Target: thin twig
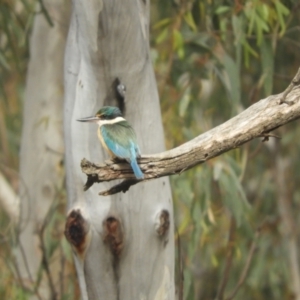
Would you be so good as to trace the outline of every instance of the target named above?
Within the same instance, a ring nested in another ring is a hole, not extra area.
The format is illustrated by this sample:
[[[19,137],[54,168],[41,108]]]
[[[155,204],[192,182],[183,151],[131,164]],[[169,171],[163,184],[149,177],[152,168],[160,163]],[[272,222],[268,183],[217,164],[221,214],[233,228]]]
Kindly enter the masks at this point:
[[[48,11],[45,6],[43,0],[38,0],[40,4],[41,8],[41,11],[44,15],[47,21],[52,28],[54,25],[54,24],[48,12]]]
[[[229,296],[225,299],[227,300],[230,300],[234,298],[238,291],[245,281],[253,258],[255,252],[257,248],[257,242],[261,232],[261,225],[257,230],[255,234],[254,238],[251,244],[250,250],[247,258],[246,263],[244,267],[238,282],[236,286]]]
[[[275,134],[269,133],[265,133],[260,136],[258,137],[263,137],[263,138],[262,142],[269,141],[269,138],[272,137],[277,139],[281,139],[281,137]]]
[[[291,105],[295,103],[292,101],[286,101],[286,98],[288,94],[292,91],[294,87],[300,84],[300,69],[299,67],[298,71],[293,79],[289,85],[283,93],[280,100],[279,99],[279,104],[281,104],[285,103],[289,105]]]
[[[48,280],[51,293],[51,299],[56,300],[54,299],[58,299],[57,296],[52,277],[50,270],[49,263],[47,257],[47,253],[46,248],[44,242],[43,235],[43,231],[40,231],[39,236],[40,242],[40,246],[42,253],[42,258],[41,262],[43,267],[44,267]]]
[[[232,261],[234,250],[235,235],[236,229],[236,223],[234,218],[232,215],[230,222],[229,235],[228,239],[227,250],[225,266],[224,271],[218,291],[216,298],[218,300],[222,300],[224,297],[224,293],[229,277],[230,270],[232,265]]]
[[[24,284],[21,276],[20,273],[18,266],[15,260],[16,259],[12,259],[11,264],[12,262],[12,266],[11,267],[10,260],[8,260],[6,255],[4,255],[0,254],[0,257],[2,260],[7,266],[10,270],[12,274],[16,275],[17,279],[16,277],[17,282],[20,284],[22,290],[27,292],[32,293],[32,289],[31,291],[30,288],[24,286]]]
[[[57,296],[57,292],[56,292],[52,277],[52,274],[51,274],[48,260],[47,255],[47,251],[45,245],[43,236],[44,234],[44,229],[45,229],[44,225],[43,225],[38,235],[39,236],[41,252],[42,252],[42,258],[41,263],[45,270],[48,280],[51,293],[51,299],[53,300],[58,299]]]
[[[32,284],[34,281],[31,273],[30,270],[26,255],[25,256],[25,252],[23,246],[20,241],[18,236],[18,246],[20,250],[22,258],[23,258],[24,265],[29,279]],[[41,300],[41,299],[38,293],[37,292],[37,297]]]
[[[50,269],[50,267],[47,255],[47,250],[44,241],[44,234],[46,227],[49,223],[49,221],[53,216],[55,213],[57,209],[57,207],[56,203],[50,207],[48,212],[39,231],[38,235],[40,242],[40,246],[42,254],[41,264],[45,271],[48,279],[50,291],[51,291],[51,299],[54,300],[58,299],[57,291],[56,291],[54,283]]]
[[[59,281],[60,291],[60,295],[63,295],[64,291],[64,281],[65,265],[66,259],[64,254],[63,251],[61,243],[60,244],[60,260],[60,264],[61,268],[59,274]]]
[[[179,233],[176,227],[177,238],[178,254],[179,269],[178,274],[179,272],[179,277],[178,290],[179,288],[178,295],[178,300],[183,300],[183,296],[184,280],[183,263],[183,261],[181,253],[181,242]]]
[[[249,154],[248,159],[250,162],[252,158],[253,159],[260,151],[263,146],[263,144],[261,143],[259,143],[254,150],[250,153]]]

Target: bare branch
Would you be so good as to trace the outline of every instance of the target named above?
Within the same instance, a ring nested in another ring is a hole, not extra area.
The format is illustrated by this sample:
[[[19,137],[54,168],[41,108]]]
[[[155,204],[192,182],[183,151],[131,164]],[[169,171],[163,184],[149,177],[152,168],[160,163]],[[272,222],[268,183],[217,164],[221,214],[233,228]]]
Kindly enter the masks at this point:
[[[279,104],[287,103],[285,104],[292,105],[293,103],[294,102],[286,101],[286,98],[290,92],[294,89],[295,86],[299,86],[300,82],[300,69],[299,67],[298,71],[293,79],[289,85],[283,93],[279,102]]]
[[[52,27],[54,26],[54,24],[51,17],[48,12],[47,8],[46,8],[43,0],[38,0],[40,4],[41,10],[41,11],[44,15],[49,25]]]
[[[236,148],[249,141],[259,137],[271,137],[270,132],[294,120],[300,118],[300,90],[298,86],[286,95],[285,102],[281,105],[282,94],[274,95],[261,100],[248,108],[238,115],[224,123],[198,136],[192,140],[178,147],[162,153],[150,155],[143,155],[138,161],[141,168],[145,175],[145,180],[148,180],[180,173],[232,149]],[[122,163],[118,162],[108,161],[100,165],[95,164],[83,159],[81,164],[82,171],[89,177],[84,189],[88,189],[95,182],[109,181],[117,179],[130,179],[114,187],[108,191],[101,192],[101,195],[107,195],[127,191],[130,186],[137,183],[131,169],[130,165],[126,162]],[[290,103],[293,105],[287,105],[284,103]]]
[[[45,228],[44,225],[38,235],[39,236],[40,244],[42,255],[42,259],[41,263],[45,270],[48,281],[51,294],[51,299],[55,300],[59,298],[58,297],[55,287],[50,269],[49,262],[47,256],[47,250],[45,244],[43,234],[44,236],[44,230]]]

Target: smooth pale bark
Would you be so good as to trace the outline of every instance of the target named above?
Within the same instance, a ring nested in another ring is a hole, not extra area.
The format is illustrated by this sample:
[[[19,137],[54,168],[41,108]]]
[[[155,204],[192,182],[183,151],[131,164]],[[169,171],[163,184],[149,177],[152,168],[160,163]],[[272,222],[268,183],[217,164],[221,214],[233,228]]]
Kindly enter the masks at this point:
[[[23,284],[33,290],[41,263],[42,254],[39,233],[44,222],[48,211],[56,197],[58,188],[62,190],[64,174],[62,167],[62,162],[64,149],[63,142],[63,123],[62,119],[63,103],[63,65],[64,51],[68,25],[69,6],[62,0],[43,1],[55,26],[51,27],[43,14],[36,14],[30,42],[30,59],[28,67],[26,87],[24,100],[23,123],[20,157],[20,189],[21,211],[19,243],[16,249],[17,265]],[[49,288],[49,282],[44,276],[34,298],[50,299],[57,293]],[[57,273],[53,271],[51,264],[50,269],[54,280]]]
[[[164,140],[158,96],[149,50],[148,31],[149,24],[148,17],[149,1],[117,0],[93,0],[85,1],[73,0],[73,9],[65,57],[65,106],[64,117],[67,183],[69,210],[65,233],[69,241],[73,246],[75,262],[83,299],[123,299],[175,299],[174,280],[174,234],[172,199],[168,179],[164,178],[137,186],[131,189],[129,193],[106,197],[99,197],[96,186],[84,192],[83,187],[86,177],[81,171],[80,162],[85,157],[95,161],[103,160],[108,157],[101,147],[96,134],[97,127],[93,124],[82,124],[75,119],[93,115],[104,104],[117,106],[112,84],[117,77],[126,87],[125,105],[126,109],[125,117],[135,129],[142,153],[156,153],[164,150]],[[105,183],[106,188],[110,187],[111,183]]]

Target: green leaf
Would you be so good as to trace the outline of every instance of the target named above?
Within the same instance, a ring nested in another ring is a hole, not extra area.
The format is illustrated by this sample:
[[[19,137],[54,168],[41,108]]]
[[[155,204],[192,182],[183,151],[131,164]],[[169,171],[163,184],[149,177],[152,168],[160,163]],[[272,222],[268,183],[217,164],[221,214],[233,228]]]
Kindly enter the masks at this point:
[[[155,39],[156,44],[159,44],[166,40],[168,33],[168,28],[164,28],[161,33],[157,36],[156,41]]]
[[[243,47],[245,60],[245,66],[248,67],[249,67],[249,61],[250,57],[249,59],[250,54],[257,58],[259,57],[258,53],[253,49],[247,41],[246,38],[243,43]]]
[[[240,101],[241,88],[240,83],[240,71],[237,64],[236,63],[229,55],[225,53],[223,60],[224,67],[229,79],[229,85],[227,85],[227,88],[230,95],[230,97],[232,101],[232,106],[235,108],[239,105]]]
[[[212,50],[210,45],[208,44],[209,40],[209,35],[208,37],[207,33],[198,33],[193,35],[193,38],[191,38],[192,43],[195,45],[199,46],[205,50],[209,52],[213,51]]]
[[[270,94],[272,93],[273,85],[274,63],[274,57],[271,42],[270,40],[263,39],[261,45],[260,44],[261,52],[261,60],[262,68],[264,76],[264,83],[263,81],[265,96],[271,95]]]
[[[5,56],[0,52],[0,63],[5,69],[9,71],[11,69],[8,62],[7,61]]]
[[[252,35],[250,34],[252,33],[255,22],[256,17],[256,13],[254,9],[251,9],[247,15],[250,20],[248,27],[248,35]]]
[[[177,29],[173,30],[173,49],[177,50],[178,48],[182,47],[183,43],[183,38],[181,32],[180,33]]]
[[[180,59],[183,59],[185,55],[184,49],[185,48],[181,47],[177,50],[177,54]]]
[[[277,0],[278,1],[274,1],[275,7],[277,14],[277,15],[281,28],[280,36],[282,36],[284,33],[286,29],[286,24],[284,20],[284,16],[285,16],[289,15],[289,11],[290,12],[281,2]]]
[[[246,213],[247,213],[250,207],[243,189],[239,181],[237,176],[233,170],[230,166],[226,165],[226,171],[223,167],[221,175],[218,182],[219,182],[223,200],[228,209],[230,210],[236,221],[238,226],[242,224],[245,220]]]
[[[184,271],[184,280],[183,285],[184,283],[183,293],[184,291],[183,299],[190,299],[192,298],[188,298],[191,291],[193,287],[192,283],[193,281],[192,275],[190,270],[186,269]]]
[[[183,38],[181,32],[180,33],[177,29],[173,30],[173,49],[176,50],[178,56],[181,60],[184,56],[184,49],[183,44],[184,46]]]
[[[170,18],[167,18],[163,19],[156,23],[153,27],[153,29],[158,29],[162,27],[164,27],[169,24],[170,24],[171,20]]]
[[[264,3],[263,3],[257,7],[258,11],[260,15],[263,20],[267,21],[269,17],[269,7]]]
[[[242,47],[243,43],[245,40],[244,23],[244,19],[243,15],[238,16],[234,15],[233,15],[232,19],[232,23],[235,39],[235,43],[234,41],[236,52],[236,61],[238,70],[242,69],[241,68],[242,54]]]
[[[257,42],[258,46],[261,43],[264,31],[265,32],[269,32],[268,17],[267,19],[268,13],[268,8],[266,7],[262,7],[261,5],[253,6],[248,5],[248,6],[245,10],[245,14],[249,20],[248,31],[248,35],[251,35],[254,31],[255,33],[257,38]]]
[[[263,37],[263,33],[265,32],[269,32],[269,27],[267,23],[258,15],[256,15],[256,20],[255,18],[256,24],[256,28],[257,40],[257,44],[260,45],[262,41]]]
[[[219,22],[219,26],[221,34],[221,39],[224,41],[222,42],[226,42],[226,37],[228,26],[228,19],[226,18],[221,18]]]
[[[186,112],[190,102],[191,98],[191,87],[189,86],[185,91],[181,99],[180,98],[179,109],[179,116],[182,117],[184,116]]]
[[[215,14],[219,14],[219,15],[227,12],[231,9],[230,8],[229,6],[218,6],[216,10],[215,9]]]
[[[191,29],[195,32],[197,31],[197,27],[194,20],[192,15],[191,12],[189,12],[184,15],[184,19]]]

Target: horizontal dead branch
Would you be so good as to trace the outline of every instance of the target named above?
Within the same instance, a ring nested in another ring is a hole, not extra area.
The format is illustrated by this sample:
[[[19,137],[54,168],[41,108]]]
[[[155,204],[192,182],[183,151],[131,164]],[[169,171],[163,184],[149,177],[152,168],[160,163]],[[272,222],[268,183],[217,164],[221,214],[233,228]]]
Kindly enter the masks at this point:
[[[249,141],[262,136],[265,140],[274,135],[268,134],[273,130],[294,120],[300,118],[300,90],[299,86],[294,85],[292,90],[287,94],[283,93],[278,95],[271,96],[261,100],[228,121],[200,135],[188,142],[178,147],[158,154],[148,155],[142,155],[138,162],[145,176],[144,181],[164,176],[172,175],[180,173],[230,150],[236,148]],[[117,179],[125,179],[124,181],[108,190],[99,194],[103,195],[108,195],[117,193],[121,191],[125,192],[129,189],[131,185],[138,183],[133,174],[130,166],[127,162],[113,161],[108,161],[102,164],[95,164],[83,159],[81,163],[82,170],[88,177],[85,190],[89,188],[93,183],[98,182],[109,181]]]

